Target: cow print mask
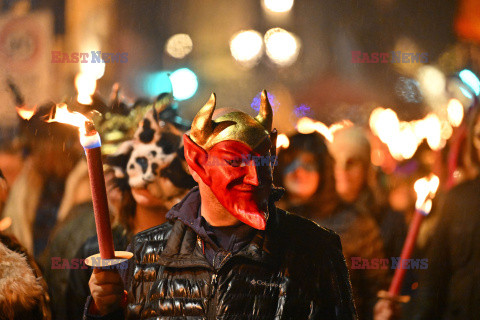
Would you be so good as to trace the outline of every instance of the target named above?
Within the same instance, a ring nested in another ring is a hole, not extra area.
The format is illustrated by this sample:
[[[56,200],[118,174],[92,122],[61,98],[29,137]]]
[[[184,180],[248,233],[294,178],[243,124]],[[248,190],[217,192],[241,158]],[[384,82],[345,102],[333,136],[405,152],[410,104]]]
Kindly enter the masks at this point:
[[[161,120],[157,122],[155,109],[148,112],[135,133],[134,139],[123,143],[115,154],[107,158],[107,163],[111,165],[115,171],[116,183],[123,190],[131,188],[147,189],[154,197],[160,200],[168,208],[180,200],[188,189],[192,188],[196,183],[189,174],[187,165],[184,156],[182,136],[183,132],[170,123]]]

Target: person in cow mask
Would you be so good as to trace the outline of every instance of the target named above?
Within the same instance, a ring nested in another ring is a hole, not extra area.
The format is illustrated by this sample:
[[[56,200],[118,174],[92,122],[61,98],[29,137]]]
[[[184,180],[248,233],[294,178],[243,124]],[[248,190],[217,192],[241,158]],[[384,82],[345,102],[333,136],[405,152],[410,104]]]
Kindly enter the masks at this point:
[[[165,215],[170,208],[181,200],[196,183],[189,173],[184,154],[182,136],[185,131],[172,117],[170,96],[144,107],[148,110],[132,131],[133,138],[120,144],[115,153],[107,156],[105,162],[109,167],[106,177],[110,202],[110,207],[114,212],[115,220],[112,228],[115,250],[125,250],[133,235],[139,232],[166,222]],[[63,298],[59,304],[63,304],[58,313],[61,319],[78,319],[82,317],[85,301],[90,293],[88,282],[93,270],[83,265],[81,269],[72,269],[68,276],[68,283],[65,289],[61,290],[68,299]],[[92,236],[79,248],[73,257],[82,260],[99,251],[97,236]],[[83,220],[90,219],[89,223],[84,226],[95,232],[95,225],[91,211],[88,217],[78,217]],[[78,220],[65,230],[67,231],[79,226]],[[57,275],[59,270],[53,270]]]
[[[184,135],[185,157],[193,177],[200,185],[191,190],[182,201],[173,207],[167,214],[168,222],[137,234],[129,246],[135,256],[129,261],[129,267],[123,277],[113,271],[96,269],[90,280],[91,297],[87,301],[85,319],[145,319],[149,318],[176,319],[181,318],[216,319],[356,319],[349,278],[339,238],[335,233],[305,219],[288,213],[275,207],[274,201],[278,200],[280,191],[272,186],[272,173],[276,131],[272,130],[272,111],[266,91],[262,91],[260,112],[255,118],[236,109],[216,109],[216,98],[214,93],[193,120],[191,131]]]

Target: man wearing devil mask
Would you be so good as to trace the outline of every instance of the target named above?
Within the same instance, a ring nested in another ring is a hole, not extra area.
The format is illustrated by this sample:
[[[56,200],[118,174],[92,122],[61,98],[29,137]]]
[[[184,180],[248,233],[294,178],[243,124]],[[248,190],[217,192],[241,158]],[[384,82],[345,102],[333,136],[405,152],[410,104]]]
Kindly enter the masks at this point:
[[[241,111],[230,109],[215,110],[216,100],[214,93],[193,121],[190,133],[184,135],[185,158],[193,177],[198,183],[181,202],[174,206],[167,214],[168,222],[139,233],[133,238],[130,248],[134,255],[122,277],[114,271],[96,269],[89,282],[92,297],[86,302],[85,319],[151,319],[155,318],[170,319],[188,318],[201,319],[356,319],[349,278],[339,238],[336,234],[309,221],[276,208],[273,202],[280,198],[282,192],[272,186],[273,156],[275,152],[275,132],[272,128],[272,111],[266,91],[262,91],[260,113],[254,118]]]

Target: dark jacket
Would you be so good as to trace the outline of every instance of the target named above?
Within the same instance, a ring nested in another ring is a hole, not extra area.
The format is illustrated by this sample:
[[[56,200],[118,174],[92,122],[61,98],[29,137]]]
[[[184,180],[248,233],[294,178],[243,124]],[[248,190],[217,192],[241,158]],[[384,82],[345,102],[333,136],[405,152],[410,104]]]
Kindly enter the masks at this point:
[[[372,319],[374,306],[377,301],[377,294],[379,290],[386,290],[388,286],[387,282],[388,278],[388,270],[381,267],[375,268],[360,268],[352,267],[352,258],[359,258],[366,259],[371,262],[385,257],[383,249],[383,245],[378,226],[372,217],[355,212],[354,208],[343,204],[333,216],[313,220],[321,225],[335,231],[340,237],[342,243],[344,256],[345,256],[350,273],[352,288],[359,319]]]
[[[315,212],[305,212],[305,206],[287,207],[287,211],[307,217],[318,224],[334,231],[339,235],[342,243],[343,251],[350,272],[350,276],[357,313],[360,320],[373,318],[373,312],[374,306],[377,301],[377,294],[379,290],[386,290],[388,286],[387,282],[388,278],[388,270],[377,266],[377,268],[360,268],[356,267],[352,268],[352,259],[366,259],[371,262],[380,259],[385,258],[379,227],[373,218],[365,214],[358,213],[354,207],[343,203],[339,203],[331,214],[323,216]]]
[[[467,181],[453,188],[446,196],[440,210],[436,229],[427,252],[428,262],[428,267],[424,272],[419,282],[418,295],[414,302],[415,306],[413,319],[434,319],[463,320],[478,319],[480,314],[480,178],[471,181]]]
[[[130,246],[135,255],[130,262],[126,277],[126,288],[128,292],[127,319],[169,319],[190,317],[199,319],[356,319],[348,273],[342,251],[339,237],[333,232],[323,228],[310,221],[271,206],[266,230],[257,232],[252,241],[236,254],[227,254],[217,268],[213,268],[204,256],[200,237],[178,218],[161,225],[144,231],[135,236]],[[197,212],[200,205],[200,196],[198,188],[194,188],[182,201],[171,209],[168,216],[178,216],[184,210]],[[118,313],[110,317],[122,316]]]
[[[51,300],[53,319],[63,320],[67,318],[71,311],[67,307],[67,303],[70,298],[66,293],[67,284],[70,271],[80,272],[77,268],[70,270],[70,264],[73,258],[77,258],[75,254],[84,241],[95,234],[95,224],[93,210],[93,206],[91,202],[86,202],[73,207],[64,221],[54,229],[48,246],[41,258],[40,262],[44,275],[45,279],[48,283]],[[63,265],[63,261],[68,262],[67,267],[57,268],[53,267],[52,259],[62,259],[59,264]],[[77,313],[77,320],[79,318]]]

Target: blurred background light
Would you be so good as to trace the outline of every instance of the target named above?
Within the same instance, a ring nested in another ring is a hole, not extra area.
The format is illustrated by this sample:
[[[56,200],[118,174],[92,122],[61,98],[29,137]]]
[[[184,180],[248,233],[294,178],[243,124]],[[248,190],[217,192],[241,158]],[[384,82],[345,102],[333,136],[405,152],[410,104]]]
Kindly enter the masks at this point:
[[[480,81],[476,75],[471,71],[467,69],[463,69],[459,74],[460,79],[473,90],[477,96],[480,94]]]
[[[279,28],[274,28],[267,31],[264,37],[266,48],[266,52],[269,58],[275,63],[280,66],[288,66],[294,63],[297,58],[299,53],[300,45],[298,38],[291,33],[283,29]]]
[[[171,82],[173,94],[174,98],[178,100],[185,100],[190,98],[196,93],[198,86],[198,82],[197,77],[194,72],[187,68],[181,68],[171,73],[169,77]]]
[[[296,128],[299,133],[305,134],[309,134],[315,131],[315,122],[313,119],[306,117],[302,117],[304,118],[299,119],[297,123]]]
[[[441,130],[442,128],[440,120],[436,114],[432,113],[431,113],[429,114],[428,114],[424,120],[423,120],[426,126],[427,130],[427,134],[426,139],[429,146],[432,150],[439,150],[442,146]]]
[[[459,100],[455,99],[450,99],[447,106],[448,119],[451,125],[455,127],[458,127],[462,122],[464,114],[464,108],[462,104]]]
[[[449,99],[446,103],[447,107],[451,99],[455,99],[459,101],[464,107],[465,110],[474,103],[474,93],[472,89],[466,84],[457,76],[453,76],[448,78],[447,83],[447,90]]]
[[[308,105],[304,104],[301,104],[294,107],[294,115],[298,118],[306,117],[311,115],[311,109]]]
[[[335,133],[336,132],[347,127],[350,127],[354,125],[350,120],[346,119],[332,124],[329,128],[330,134],[333,136]]]
[[[273,113],[275,114],[278,109],[280,105],[280,103],[278,100],[272,93],[268,92],[267,91],[267,96],[269,101],[272,108]],[[261,101],[261,92],[259,92],[253,99],[251,104],[251,108],[255,110],[257,112],[259,112]]]
[[[377,123],[381,115],[385,109],[381,107],[376,107],[371,113],[369,119],[369,126],[373,133],[377,136],[379,136],[379,134],[377,130],[378,128]]]
[[[388,148],[391,154],[396,160],[400,161],[406,159],[410,159],[415,153],[417,149],[418,145],[417,139],[413,130],[412,126],[406,122],[402,122],[400,126],[400,130],[394,135],[390,139],[388,144]]]
[[[277,136],[276,144],[276,148],[285,148],[285,149],[289,147],[289,141],[288,137],[284,134],[282,133]]]
[[[142,88],[145,93],[149,96],[156,96],[164,92],[172,92],[172,84],[169,77],[169,72],[163,71],[159,71],[161,72],[157,72],[151,73],[146,75],[144,79]]]
[[[400,126],[399,120],[396,112],[391,109],[385,109],[379,115],[374,124],[374,132],[376,132],[381,141],[388,144],[391,139],[399,132]]]
[[[260,33],[254,30],[247,30],[245,31],[241,31],[232,36],[230,43],[230,49],[231,53],[235,60],[239,62],[243,65],[247,67],[252,67],[257,64],[263,53],[263,44],[262,37]]]
[[[440,96],[444,93],[446,84],[446,79],[444,74],[437,68],[432,66],[426,65],[419,68],[417,76],[423,93],[427,95],[435,97],[436,96]]]
[[[179,33],[181,34],[176,34],[170,37],[167,41],[165,47],[166,52],[171,56],[177,59],[181,59],[188,55],[192,51],[193,45],[192,40],[188,34]]]
[[[420,90],[419,85],[417,81],[413,79],[404,77],[400,77],[397,81],[395,85],[395,91],[397,95],[403,100],[410,103],[418,103],[422,101],[422,96]]]
[[[472,94],[466,89],[462,87],[459,88],[462,93],[466,98],[471,99],[473,98]]]
[[[263,0],[263,4],[266,9],[273,12],[280,13],[287,12],[291,10],[293,6],[294,2],[294,0]]]

